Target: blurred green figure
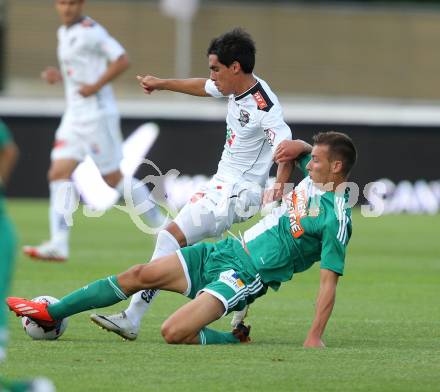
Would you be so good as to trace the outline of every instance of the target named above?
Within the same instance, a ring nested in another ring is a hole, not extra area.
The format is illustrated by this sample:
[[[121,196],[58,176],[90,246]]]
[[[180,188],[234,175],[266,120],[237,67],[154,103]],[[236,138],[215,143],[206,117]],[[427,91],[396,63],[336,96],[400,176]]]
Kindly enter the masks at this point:
[[[8,338],[7,319],[7,309],[5,305],[5,301],[10,285],[12,278],[13,268],[15,260],[17,240],[14,227],[7,215],[5,209],[5,187],[17,160],[18,156],[18,149],[14,142],[8,129],[4,123],[0,119],[0,363],[6,359],[6,346]],[[55,388],[50,380],[43,378],[37,378],[26,381],[8,381],[0,377],[0,392],[54,392]]]
[[[7,319],[6,308],[4,305],[4,300],[7,295],[11,281],[16,249],[16,237],[14,227],[6,214],[4,196],[5,187],[18,156],[18,150],[5,124],[0,121],[0,299],[1,303],[0,320],[0,361],[5,359],[6,355],[6,345],[8,333],[7,330]]]

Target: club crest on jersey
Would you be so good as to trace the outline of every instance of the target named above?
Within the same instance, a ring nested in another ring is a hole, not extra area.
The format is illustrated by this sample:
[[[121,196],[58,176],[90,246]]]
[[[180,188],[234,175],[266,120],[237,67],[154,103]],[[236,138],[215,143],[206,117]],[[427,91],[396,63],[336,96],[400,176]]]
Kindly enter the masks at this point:
[[[236,136],[235,132],[232,129],[228,128],[227,127],[226,141],[230,147],[232,145]]]
[[[249,123],[250,118],[250,114],[246,111],[242,109],[241,111],[240,109],[240,114],[239,121],[241,126],[243,127],[247,124]]]
[[[254,93],[253,96],[256,102],[259,109],[262,110],[269,106],[268,105],[266,101],[260,91],[258,91]]]
[[[265,129],[264,132],[267,140],[270,146],[273,146],[274,144],[276,133],[271,129]]]

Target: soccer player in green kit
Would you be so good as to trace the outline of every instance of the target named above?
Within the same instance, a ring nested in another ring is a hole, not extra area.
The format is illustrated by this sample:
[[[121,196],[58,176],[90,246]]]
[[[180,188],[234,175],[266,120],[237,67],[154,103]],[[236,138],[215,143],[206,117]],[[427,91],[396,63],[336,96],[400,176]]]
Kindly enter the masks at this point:
[[[16,250],[16,237],[14,228],[5,211],[4,194],[5,187],[17,160],[18,154],[18,149],[15,144],[6,125],[0,119],[0,300],[2,303],[0,305],[0,363],[6,359],[6,345],[8,336],[7,323],[7,308],[3,305],[3,301],[6,297],[12,277]],[[55,392],[55,387],[51,381],[42,377],[38,377],[34,379],[21,381],[13,381],[7,380],[0,376],[0,392]]]
[[[183,294],[192,299],[168,318],[162,326],[162,335],[167,343],[182,344],[219,344],[249,342],[249,328],[242,324],[231,332],[222,332],[207,328],[207,325],[232,311],[240,310],[267,292],[268,286],[277,291],[282,282],[292,279],[294,274],[305,271],[320,260],[320,286],[316,303],[315,316],[304,343],[304,347],[324,347],[322,336],[334,306],[337,283],[344,270],[346,247],[351,236],[351,210],[347,207],[348,193],[344,185],[355,162],[357,153],[354,144],[347,135],[336,132],[315,134],[313,147],[299,140],[281,142],[275,154],[275,161],[294,160],[306,176],[291,193],[285,195],[283,204],[244,233],[241,240],[229,237],[216,243],[201,243],[181,249],[174,254],[159,258],[147,264],[136,265],[123,273],[96,281],[62,298],[59,303],[48,305],[10,296],[7,301],[9,308],[20,316],[30,316],[40,323],[49,325],[60,319],[89,309],[109,306],[122,300],[141,289],[158,288]]]
[[[16,240],[15,232],[12,224],[6,215],[4,203],[4,189],[17,159],[18,150],[11,137],[6,125],[0,119],[0,299],[5,299],[8,291],[12,275],[13,266],[15,258]],[[5,351],[7,336],[7,316],[2,304],[0,311],[0,361],[6,357],[6,351]]]

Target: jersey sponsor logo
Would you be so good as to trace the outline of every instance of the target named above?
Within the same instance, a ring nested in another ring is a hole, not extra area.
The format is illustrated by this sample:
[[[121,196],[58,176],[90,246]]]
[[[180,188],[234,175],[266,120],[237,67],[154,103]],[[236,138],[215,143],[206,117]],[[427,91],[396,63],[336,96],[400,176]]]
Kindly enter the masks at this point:
[[[307,198],[305,190],[297,190],[292,192],[292,197],[289,204],[288,210],[291,232],[294,238],[298,238],[305,232],[301,224],[301,218],[307,215]]]
[[[276,133],[271,129],[265,129],[264,132],[267,140],[270,146],[272,146],[274,145]]]
[[[257,82],[252,88],[239,96],[235,97],[235,101],[238,101],[251,94],[254,100],[255,100],[257,105],[257,109],[262,111],[269,112],[274,105],[269,96],[264,89],[260,83],[261,82]]]
[[[262,110],[268,107],[268,105],[266,101],[260,91],[258,91],[254,93],[253,96],[256,102],[259,109]]]
[[[234,292],[237,292],[244,288],[245,286],[244,282],[240,279],[237,273],[233,270],[229,270],[221,273],[218,280],[222,282],[234,290]]]
[[[250,114],[246,111],[242,109],[240,112],[239,122],[242,127],[249,123],[250,118]]]
[[[226,139],[227,144],[230,146],[232,145],[236,136],[235,132],[230,128],[227,128]]]

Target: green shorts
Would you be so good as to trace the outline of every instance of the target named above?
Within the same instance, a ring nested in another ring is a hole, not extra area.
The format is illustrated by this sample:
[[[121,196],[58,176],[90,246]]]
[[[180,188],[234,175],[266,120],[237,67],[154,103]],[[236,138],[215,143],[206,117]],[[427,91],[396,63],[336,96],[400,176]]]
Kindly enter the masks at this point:
[[[216,243],[200,243],[178,250],[177,254],[182,264],[188,284],[188,288],[184,295],[193,299],[201,292],[207,292],[219,299],[223,304],[225,309],[224,316],[232,311],[241,310],[248,304],[252,303],[256,298],[266,293],[267,285],[262,282],[260,276],[255,270],[247,255],[236,240],[228,238]]]

